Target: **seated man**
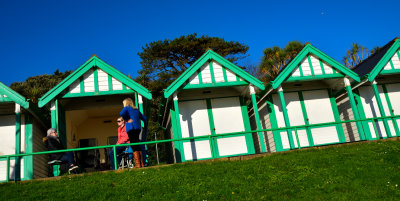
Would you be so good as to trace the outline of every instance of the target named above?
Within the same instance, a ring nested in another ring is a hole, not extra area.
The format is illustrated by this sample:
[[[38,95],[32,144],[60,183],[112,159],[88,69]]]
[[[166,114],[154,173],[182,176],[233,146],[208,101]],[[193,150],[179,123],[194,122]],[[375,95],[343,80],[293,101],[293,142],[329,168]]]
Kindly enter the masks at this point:
[[[128,135],[126,131],[125,123],[122,117],[120,117],[117,119],[118,129],[118,140],[116,144],[123,144],[130,143]],[[114,166],[114,155],[113,150],[112,148],[109,152],[109,157],[112,171],[113,170],[117,168],[115,167]],[[121,147],[116,147],[116,154],[117,156],[123,152],[127,147],[125,146],[119,146]],[[117,157],[117,164],[120,164],[122,157]]]
[[[47,132],[47,137],[43,138],[43,141],[49,151],[60,150],[65,149],[63,145],[61,144],[56,131],[54,128],[50,128]],[[56,153],[50,154],[50,162],[48,163],[60,162],[60,163],[64,162],[68,163],[69,171],[71,171],[79,167],[75,165],[74,157],[72,152],[59,152],[61,153]]]

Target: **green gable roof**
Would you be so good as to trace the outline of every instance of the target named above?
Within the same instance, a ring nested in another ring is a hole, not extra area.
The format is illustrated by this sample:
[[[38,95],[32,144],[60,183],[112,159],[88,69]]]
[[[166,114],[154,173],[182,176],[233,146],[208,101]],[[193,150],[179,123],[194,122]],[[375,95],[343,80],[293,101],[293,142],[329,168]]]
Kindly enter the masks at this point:
[[[303,49],[299,52],[295,58],[291,60],[288,64],[279,74],[274,81],[270,82],[273,89],[275,89],[279,87],[284,81],[288,79],[292,72],[299,66],[300,62],[304,60],[310,53],[315,55],[325,62],[343,73],[353,79],[357,81],[360,81],[360,79],[357,75],[357,74],[352,71],[332,58],[327,55],[310,44],[308,42]],[[302,80],[307,80],[307,78],[306,78]],[[312,77],[308,79],[313,79]]]
[[[99,58],[94,55],[92,57],[66,78],[56,86],[53,88],[39,99],[39,107],[42,107],[54,99],[62,92],[66,89],[73,83],[86,73],[86,72],[92,68],[97,67],[127,86],[128,87],[137,92],[143,96],[148,99],[152,99],[152,95],[151,92],[122,73],[103,61]]]
[[[24,108],[27,109],[29,108],[29,101],[21,95],[10,88],[1,82],[0,83],[0,95],[4,95],[3,94],[7,96],[7,98],[1,97],[0,98],[0,102],[5,101],[12,101],[20,105]]]
[[[395,38],[395,39],[391,41],[375,54],[372,55],[358,66],[356,70],[361,70],[365,67],[366,68],[372,68],[372,69],[367,75],[369,81],[373,81],[382,71],[387,63],[389,62],[391,58],[396,52],[400,47],[400,40],[399,38]],[[373,61],[377,62],[376,64],[371,62],[375,62]]]
[[[266,89],[265,88],[262,82],[229,61],[211,50],[209,50],[204,54],[193,64],[179,77],[166,89],[164,91],[164,97],[167,98],[171,96],[175,91],[182,87],[189,78],[194,74],[207,62],[211,60],[213,60],[217,62],[223,66],[224,69],[224,67],[230,70],[238,76],[262,90]]]

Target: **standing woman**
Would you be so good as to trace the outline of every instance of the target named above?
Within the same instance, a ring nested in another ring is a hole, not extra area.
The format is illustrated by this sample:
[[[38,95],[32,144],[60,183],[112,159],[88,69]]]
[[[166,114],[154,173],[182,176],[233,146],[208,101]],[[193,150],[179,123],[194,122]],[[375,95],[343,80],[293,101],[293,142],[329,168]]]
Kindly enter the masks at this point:
[[[141,125],[140,120],[144,120],[143,121],[147,126],[147,120],[145,116],[135,107],[131,98],[127,98],[123,100],[123,105],[124,107],[120,113],[120,116],[125,120],[126,130],[128,134],[130,142],[131,143],[138,143],[139,141],[139,135],[141,131]],[[138,168],[143,167],[143,158],[141,150],[139,145],[133,145],[135,146],[131,146],[133,151],[133,154],[135,162],[135,168]]]

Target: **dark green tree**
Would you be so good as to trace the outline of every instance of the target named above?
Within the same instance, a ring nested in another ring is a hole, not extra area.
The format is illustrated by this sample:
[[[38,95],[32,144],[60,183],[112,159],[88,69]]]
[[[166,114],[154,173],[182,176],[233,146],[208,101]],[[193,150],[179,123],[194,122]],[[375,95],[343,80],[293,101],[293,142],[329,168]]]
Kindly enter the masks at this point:
[[[47,74],[29,77],[23,82],[15,82],[10,85],[10,88],[17,92],[26,98],[31,100],[33,103],[37,103],[39,98],[41,97],[51,89],[54,87],[70,74],[73,71],[69,71],[61,72],[57,69],[52,75]]]
[[[261,60],[261,63],[259,69],[262,75],[261,78],[262,81],[267,82],[274,79],[279,73],[285,65],[293,59],[297,54],[297,53],[301,51],[304,46],[301,42],[297,41],[291,41],[283,48],[276,46],[270,48],[266,48],[264,51],[264,55]]]

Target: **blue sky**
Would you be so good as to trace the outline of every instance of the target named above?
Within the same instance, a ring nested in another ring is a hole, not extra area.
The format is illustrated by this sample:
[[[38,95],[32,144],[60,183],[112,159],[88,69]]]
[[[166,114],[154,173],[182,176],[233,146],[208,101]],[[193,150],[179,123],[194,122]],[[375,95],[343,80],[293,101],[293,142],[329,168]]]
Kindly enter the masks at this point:
[[[0,81],[8,85],[16,81],[23,81],[30,76],[53,73],[57,68],[61,71],[74,70],[86,61],[93,53],[125,74],[131,73],[132,77],[136,77],[140,64],[140,59],[137,54],[145,44],[158,40],[171,39],[196,32],[200,35],[215,36],[249,45],[249,57],[241,61],[242,65],[259,63],[265,48],[275,46],[285,46],[289,41],[296,40],[303,42],[309,42],[339,62],[354,41],[368,47],[381,46],[400,35],[400,1],[257,1],[238,1],[234,0],[226,1],[72,1],[34,0],[36,1],[0,0]]]

